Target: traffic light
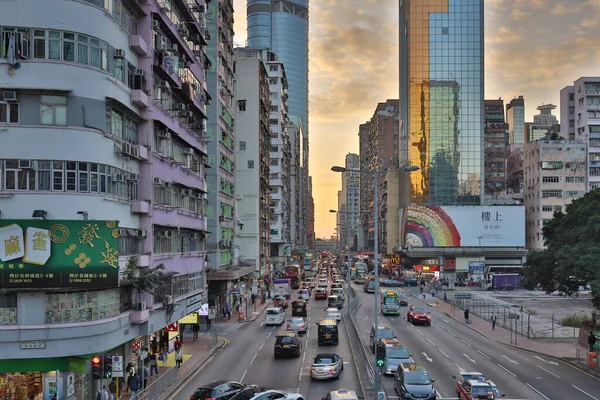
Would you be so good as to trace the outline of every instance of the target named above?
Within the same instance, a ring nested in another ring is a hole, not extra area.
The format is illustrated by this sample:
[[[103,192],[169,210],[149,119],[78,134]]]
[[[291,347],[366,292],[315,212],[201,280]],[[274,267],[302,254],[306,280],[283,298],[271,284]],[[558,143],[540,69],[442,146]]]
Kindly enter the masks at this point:
[[[113,378],[112,377],[112,357],[110,356],[106,356],[105,355],[104,360],[103,373],[104,371],[103,377],[107,379]]]
[[[96,355],[92,357],[92,377],[94,380],[98,380],[102,378],[102,360],[101,356],[97,355]]]
[[[376,360],[376,366],[379,367],[383,367],[385,362],[386,355],[386,351],[385,346],[381,345],[377,345]]]

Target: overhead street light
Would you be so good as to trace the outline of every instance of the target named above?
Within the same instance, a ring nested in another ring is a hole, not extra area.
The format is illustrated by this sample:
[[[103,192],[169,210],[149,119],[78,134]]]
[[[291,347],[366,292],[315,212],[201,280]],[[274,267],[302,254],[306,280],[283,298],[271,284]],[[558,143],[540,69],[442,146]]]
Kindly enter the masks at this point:
[[[377,345],[379,338],[379,334],[378,330],[379,324],[378,318],[379,296],[379,282],[378,259],[378,200],[378,175],[383,173],[392,172],[411,172],[419,170],[420,166],[411,166],[395,169],[369,170],[351,169],[339,166],[333,166],[330,171],[337,172],[351,172],[369,174],[374,174],[374,280],[375,284],[374,303],[375,342]],[[378,398],[378,394],[381,387],[381,367],[378,363],[377,351],[374,358],[374,398]]]

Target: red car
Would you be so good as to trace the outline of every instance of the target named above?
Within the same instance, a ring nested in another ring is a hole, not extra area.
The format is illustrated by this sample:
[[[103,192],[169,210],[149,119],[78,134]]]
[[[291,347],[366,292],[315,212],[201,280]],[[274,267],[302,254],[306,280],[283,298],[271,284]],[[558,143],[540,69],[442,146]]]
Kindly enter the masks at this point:
[[[274,303],[273,306],[275,307],[279,307],[285,309],[289,308],[288,307],[288,300],[284,297],[277,297],[274,299]]]
[[[491,385],[487,382],[483,381],[479,381],[465,380],[461,384],[457,384],[457,394],[459,400],[479,400],[483,399],[488,400],[498,400],[496,395]]]
[[[431,323],[431,315],[423,308],[419,308],[410,306],[407,315],[407,321],[413,324],[418,324],[416,323],[424,324],[430,327]]]
[[[326,289],[320,288],[315,290],[315,299],[321,299],[326,300],[328,297],[328,293]]]

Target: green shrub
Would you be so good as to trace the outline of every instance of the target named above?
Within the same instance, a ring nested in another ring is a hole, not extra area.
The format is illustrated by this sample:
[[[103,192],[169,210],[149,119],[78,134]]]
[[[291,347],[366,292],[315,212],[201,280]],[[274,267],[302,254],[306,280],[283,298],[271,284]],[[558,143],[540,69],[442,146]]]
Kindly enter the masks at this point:
[[[566,326],[575,327],[588,326],[592,326],[592,316],[584,314],[574,314],[563,318],[561,321],[561,325]]]

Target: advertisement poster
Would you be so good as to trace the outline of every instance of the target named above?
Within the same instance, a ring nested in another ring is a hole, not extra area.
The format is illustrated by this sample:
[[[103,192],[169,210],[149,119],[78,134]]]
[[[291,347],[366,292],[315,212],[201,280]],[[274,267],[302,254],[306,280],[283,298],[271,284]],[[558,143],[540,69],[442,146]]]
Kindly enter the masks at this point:
[[[117,221],[82,220],[0,220],[0,286],[6,288],[57,288],[64,287],[75,288],[79,287],[92,288],[114,287],[118,285],[119,230]]]
[[[63,389],[62,380],[58,379],[58,386],[57,381],[55,376],[49,377],[44,377],[44,400],[52,400],[54,395],[57,394],[57,400],[63,400],[66,398],[64,394]]]
[[[403,241],[402,246],[424,247],[525,247],[525,206],[411,206],[404,209],[401,214],[402,218],[400,223]]]

